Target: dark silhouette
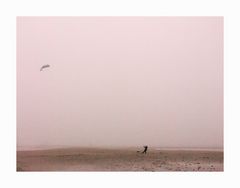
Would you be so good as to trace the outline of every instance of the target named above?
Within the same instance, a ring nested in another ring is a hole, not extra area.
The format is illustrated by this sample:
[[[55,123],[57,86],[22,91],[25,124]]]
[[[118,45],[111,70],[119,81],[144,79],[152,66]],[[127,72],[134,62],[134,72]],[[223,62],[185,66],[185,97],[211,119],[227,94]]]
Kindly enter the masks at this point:
[[[40,70],[41,71],[45,68],[47,68],[51,66],[47,64],[45,65],[43,65]]]
[[[148,146],[144,146],[144,151],[142,153],[146,154],[147,152]]]

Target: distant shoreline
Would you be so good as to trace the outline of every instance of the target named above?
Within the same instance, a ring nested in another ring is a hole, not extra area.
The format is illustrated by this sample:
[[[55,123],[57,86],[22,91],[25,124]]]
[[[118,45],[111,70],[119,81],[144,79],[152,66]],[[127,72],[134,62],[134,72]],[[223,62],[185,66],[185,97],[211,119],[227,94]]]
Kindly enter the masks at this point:
[[[99,147],[95,146],[96,147],[92,146],[62,146],[58,145],[60,146],[21,146],[16,148],[18,152],[19,151],[32,151],[47,150],[66,149],[98,149],[117,150],[115,149],[135,150],[141,149],[144,147],[138,146],[140,147],[134,146],[129,146],[123,147],[115,146],[117,147],[110,146],[112,147],[106,146],[105,147],[103,146]],[[224,152],[224,148],[198,148],[188,147],[190,148],[184,147],[153,147],[149,146],[149,150],[161,151],[215,151]]]

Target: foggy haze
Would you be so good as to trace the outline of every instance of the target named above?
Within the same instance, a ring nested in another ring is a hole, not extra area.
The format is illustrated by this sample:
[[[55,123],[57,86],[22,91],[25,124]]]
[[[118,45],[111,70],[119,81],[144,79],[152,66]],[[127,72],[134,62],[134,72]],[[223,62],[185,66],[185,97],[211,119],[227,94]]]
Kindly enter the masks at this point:
[[[147,145],[157,147],[198,147],[223,148],[223,17],[218,17],[17,17],[17,146],[54,146],[58,145],[104,147],[113,146],[138,146]],[[40,67],[47,64],[51,66],[40,71]]]

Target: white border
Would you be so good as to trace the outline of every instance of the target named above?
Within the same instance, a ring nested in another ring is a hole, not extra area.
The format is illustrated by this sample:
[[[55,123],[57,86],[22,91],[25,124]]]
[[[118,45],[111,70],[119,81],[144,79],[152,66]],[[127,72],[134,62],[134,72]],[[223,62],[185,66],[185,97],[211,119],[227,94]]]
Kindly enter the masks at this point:
[[[146,187],[158,186],[163,187],[229,187],[231,183],[235,187],[239,187],[239,182],[237,178],[240,158],[238,146],[239,140],[239,106],[240,102],[239,75],[239,47],[240,42],[239,13],[237,1],[217,0],[168,0],[164,1],[150,0],[88,0],[84,1],[76,0],[2,0],[0,3],[0,59],[1,66],[0,73],[1,88],[0,97],[1,112],[0,113],[0,125],[1,129],[0,134],[0,149],[1,153],[0,164],[1,176],[0,187],[70,187],[74,185],[81,187],[137,187],[141,186]],[[171,172],[165,173],[66,173],[62,172],[54,173],[15,173],[16,150],[15,146],[16,140],[16,70],[15,55],[16,43],[15,31],[16,27],[15,22],[16,16],[109,16],[114,16],[224,16],[225,26],[225,66],[224,72],[225,78],[224,82],[225,86],[225,118],[224,132],[225,148],[225,171],[218,173],[175,173]]]

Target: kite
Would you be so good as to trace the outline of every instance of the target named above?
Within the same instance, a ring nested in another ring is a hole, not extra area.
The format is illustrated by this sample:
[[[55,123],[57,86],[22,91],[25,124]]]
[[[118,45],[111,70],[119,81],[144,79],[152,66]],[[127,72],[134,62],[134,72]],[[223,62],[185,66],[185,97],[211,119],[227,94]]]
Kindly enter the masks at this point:
[[[40,70],[41,71],[46,68],[50,67],[50,65],[46,64],[47,65],[43,65]]]

